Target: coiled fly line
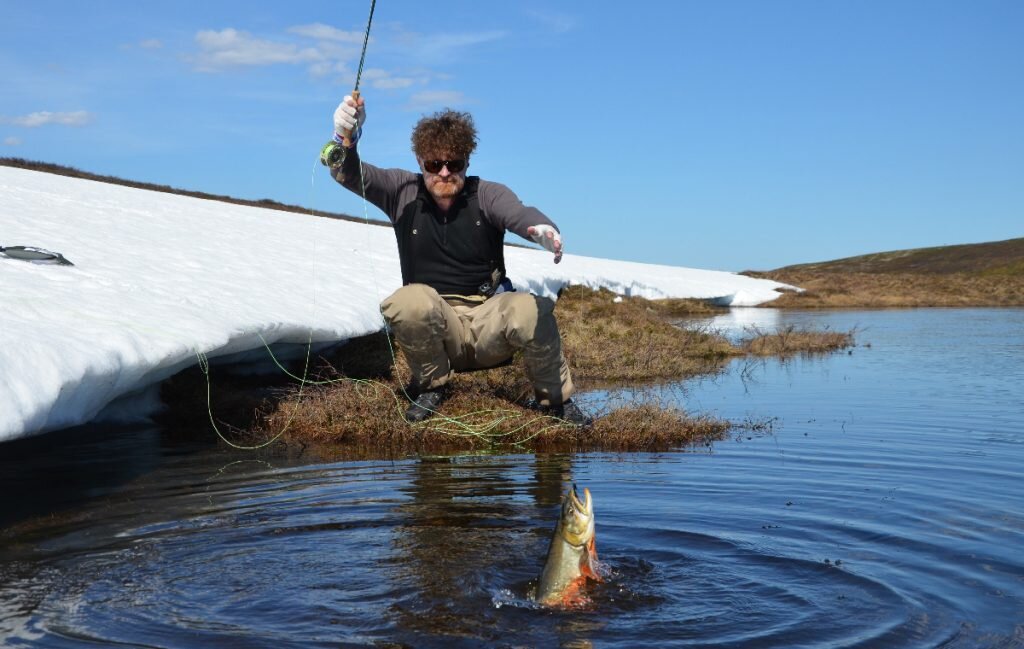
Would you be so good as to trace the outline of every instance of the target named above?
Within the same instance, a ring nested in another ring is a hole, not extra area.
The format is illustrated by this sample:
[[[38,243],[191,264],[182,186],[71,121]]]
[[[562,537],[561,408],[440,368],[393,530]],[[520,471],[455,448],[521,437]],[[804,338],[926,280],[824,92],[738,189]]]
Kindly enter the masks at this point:
[[[496,430],[502,423],[522,416],[519,412],[507,409],[482,410],[457,416],[449,416],[428,408],[436,417],[411,425],[414,429],[429,427],[432,431],[451,437],[473,437],[492,443],[517,434],[536,421],[550,419],[552,423],[513,443],[520,446],[550,429],[567,426],[561,419],[547,415],[537,415],[510,430],[503,432]],[[391,387],[379,381],[343,377],[325,380],[311,380],[309,376],[313,331],[311,324],[307,342],[302,375],[298,376],[289,371],[279,360],[262,334],[258,335],[274,365],[284,374],[300,384],[294,405],[281,429],[268,440],[252,446],[238,444],[227,439],[217,424],[212,405],[212,392],[208,358],[202,351],[195,351],[207,385],[207,407],[210,424],[217,435],[227,445],[240,450],[259,450],[277,441],[290,427],[302,402],[302,395],[306,386],[322,386],[345,382],[371,387],[377,395],[382,389],[393,394],[396,409],[400,411],[404,404],[398,394]],[[345,155],[341,143],[331,140],[319,153],[311,175],[311,192],[314,196],[315,180],[319,165],[334,166],[340,163],[338,156]],[[352,96],[357,101],[360,95],[359,87],[364,66],[376,0],[372,0]],[[360,156],[359,172],[364,224],[370,226],[362,161]],[[396,353],[378,300],[378,309],[385,332],[393,370],[397,365]],[[313,256],[313,306],[315,315],[316,303],[316,240],[320,238],[314,235]],[[378,299],[381,293],[371,255],[370,260],[370,272]],[[400,391],[408,403],[414,402],[405,385],[400,384]],[[316,212],[311,199],[310,215],[316,217]],[[480,423],[472,422],[483,417],[490,417]],[[352,145],[358,150],[358,136]],[[351,134],[344,134],[346,144]]]

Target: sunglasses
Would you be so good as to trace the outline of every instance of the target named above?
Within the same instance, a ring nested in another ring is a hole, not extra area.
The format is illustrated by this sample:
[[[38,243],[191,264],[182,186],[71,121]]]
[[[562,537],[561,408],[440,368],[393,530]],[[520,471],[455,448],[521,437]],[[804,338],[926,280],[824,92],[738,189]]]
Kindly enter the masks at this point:
[[[464,170],[466,166],[466,160],[462,159],[456,159],[454,160],[423,160],[423,166],[424,170],[430,173],[435,174],[440,173],[443,167],[447,167],[450,173],[458,173]]]

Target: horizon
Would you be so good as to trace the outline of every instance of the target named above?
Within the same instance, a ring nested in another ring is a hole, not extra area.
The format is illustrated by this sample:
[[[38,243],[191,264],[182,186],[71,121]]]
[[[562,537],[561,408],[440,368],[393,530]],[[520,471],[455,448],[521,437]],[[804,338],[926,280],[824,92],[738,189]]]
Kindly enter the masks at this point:
[[[449,106],[473,113],[481,140],[469,172],[505,184],[560,225],[569,254],[718,270],[762,270],[879,252],[998,241],[1024,236],[1024,91],[1016,81],[1024,72],[1024,43],[1015,29],[1024,17],[1024,5],[1012,2],[822,5],[808,0],[779,5],[739,2],[717,5],[657,3],[646,12],[622,13],[608,3],[562,3],[556,12],[542,5],[490,6],[456,3],[440,14],[416,3],[383,1],[377,4],[361,87],[369,113],[360,147],[364,159],[380,166],[412,167],[407,138],[418,116]],[[338,20],[313,4],[236,3],[145,6],[113,1],[93,7],[46,1],[7,9],[1,34],[0,156],[37,160],[97,174],[256,201],[266,199],[316,210],[364,216],[363,200],[336,185],[316,160],[337,104],[352,88],[370,3],[348,3],[349,16]],[[364,213],[372,219],[386,218],[371,206]]]
[[[384,215],[371,215],[367,218],[341,212],[319,211],[315,213],[307,206],[276,202],[271,199],[243,199],[227,195],[211,194],[183,188],[137,181],[111,176],[101,176],[88,171],[41,161],[0,157],[0,165],[47,173],[139,188],[145,190],[179,194],[196,198],[303,214],[309,211],[309,215],[330,218],[340,218],[385,227],[392,226]],[[771,268],[746,268],[738,272],[769,272],[790,267],[845,261],[859,258],[896,253],[906,253],[967,246],[980,246],[1020,240],[1024,237],[1013,237],[1008,239],[891,250],[882,250],[834,259],[798,262],[785,267]],[[536,250],[543,250],[539,245],[513,237],[505,239],[505,244]],[[620,259],[602,258],[611,261],[637,261]],[[7,164],[14,161],[20,164]]]

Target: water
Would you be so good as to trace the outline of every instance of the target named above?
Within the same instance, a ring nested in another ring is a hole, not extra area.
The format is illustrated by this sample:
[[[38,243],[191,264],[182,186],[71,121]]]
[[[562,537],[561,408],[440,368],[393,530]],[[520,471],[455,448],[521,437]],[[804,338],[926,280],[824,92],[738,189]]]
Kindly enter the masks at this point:
[[[172,441],[155,429],[81,429],[0,447],[4,531],[0,536],[0,635],[10,647],[142,646],[147,647],[478,647],[1024,647],[1024,482],[1024,310],[927,310],[829,313],[740,310],[711,323],[728,331],[799,324],[860,329],[853,353],[778,361],[736,361],[725,374],[675,387],[686,408],[763,424],[703,449],[672,453],[480,456],[313,464],[281,457],[228,452],[206,443]],[[572,480],[594,492],[599,556],[610,573],[582,609],[566,611],[541,610],[528,599],[540,571],[561,494]]]

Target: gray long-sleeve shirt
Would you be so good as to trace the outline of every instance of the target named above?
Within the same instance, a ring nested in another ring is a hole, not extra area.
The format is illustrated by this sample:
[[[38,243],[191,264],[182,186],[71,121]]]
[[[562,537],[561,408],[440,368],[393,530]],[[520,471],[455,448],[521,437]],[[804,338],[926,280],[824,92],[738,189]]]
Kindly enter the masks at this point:
[[[360,164],[362,168],[362,178],[366,199],[383,211],[392,223],[396,223],[406,206],[417,198],[421,175],[398,168],[383,169],[360,160],[357,149],[349,149],[342,167],[332,172],[335,180],[354,193],[362,195],[363,189],[360,185]],[[524,205],[514,192],[503,184],[480,179],[477,192],[480,208],[485,218],[496,228],[512,231],[524,239],[532,241],[527,232],[527,227],[545,224],[558,228],[550,219],[536,208]]]

